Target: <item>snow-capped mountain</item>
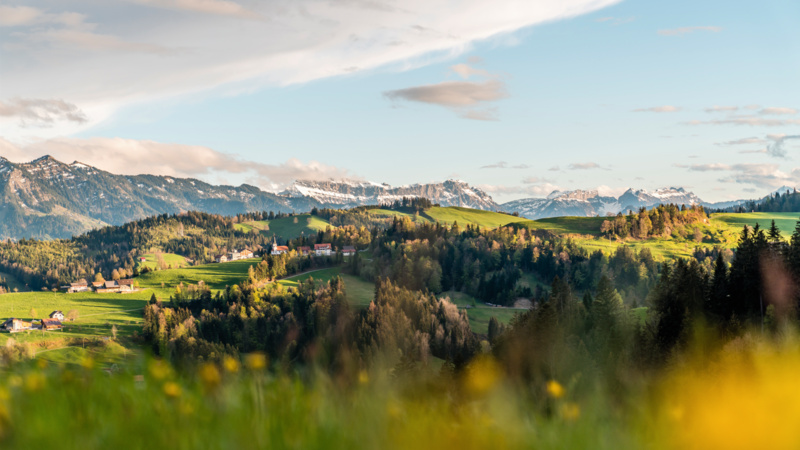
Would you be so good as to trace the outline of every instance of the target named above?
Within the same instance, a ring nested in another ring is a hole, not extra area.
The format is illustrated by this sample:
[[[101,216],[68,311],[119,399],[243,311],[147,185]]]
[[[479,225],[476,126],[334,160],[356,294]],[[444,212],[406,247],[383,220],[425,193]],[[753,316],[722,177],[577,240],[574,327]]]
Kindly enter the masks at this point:
[[[565,216],[604,216],[635,211],[643,207],[648,208],[661,204],[694,205],[716,208],[730,206],[742,203],[744,201],[715,203],[705,203],[693,193],[681,188],[669,187],[653,191],[629,189],[618,197],[602,196],[596,190],[556,191],[552,193],[546,198],[534,198],[515,200],[501,205],[501,210],[508,212],[518,212],[521,216],[531,219]]]
[[[298,180],[279,195],[292,198],[307,198],[312,199],[320,203],[344,208],[362,205],[391,203],[404,197],[422,197],[444,206],[458,206],[476,209],[495,210],[500,208],[489,195],[477,188],[473,187],[462,181],[449,180],[442,183],[416,184],[408,186],[394,187],[387,184],[382,184],[349,180],[335,181],[316,181]]]
[[[282,194],[266,192],[254,186],[242,185],[237,187],[212,185],[199,180],[150,175],[116,175],[80,162],[65,164],[48,155],[28,163],[13,163],[0,156],[0,238],[65,238],[105,225],[118,225],[149,216],[194,210],[225,215],[256,211],[293,212],[306,212],[316,207],[341,208],[392,202],[403,197],[424,197],[443,205],[495,210],[499,208],[489,195],[460,181],[393,187],[383,184],[346,180],[338,182],[297,181]]]

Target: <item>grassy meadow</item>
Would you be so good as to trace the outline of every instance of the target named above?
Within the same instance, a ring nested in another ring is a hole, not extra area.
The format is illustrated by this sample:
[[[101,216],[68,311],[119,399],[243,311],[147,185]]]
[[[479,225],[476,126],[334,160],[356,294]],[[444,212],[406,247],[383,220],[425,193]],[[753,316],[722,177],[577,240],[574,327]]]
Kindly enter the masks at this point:
[[[784,238],[788,239],[794,231],[797,223],[800,218],[800,213],[770,213],[765,212],[761,213],[720,213],[712,215],[712,221],[716,221],[724,223],[728,226],[740,232],[744,225],[753,226],[757,224],[763,229],[769,229],[772,220],[775,220],[776,225],[781,231]]]
[[[178,268],[186,266],[188,264],[186,258],[180,255],[169,253],[160,253],[161,257],[167,267]],[[147,267],[154,270],[158,265],[158,258],[156,253],[149,253],[141,256],[145,258],[144,262],[139,261],[138,264],[141,267]]]
[[[255,232],[262,233],[269,236],[274,236],[282,240],[287,240],[296,238],[301,236],[316,235],[319,231],[323,231],[327,228],[331,226],[329,222],[319,217],[308,214],[302,214],[289,217],[285,217],[277,219],[264,221],[251,221],[235,224],[236,229],[247,232]]]
[[[425,211],[424,215],[434,221],[449,224],[456,222],[462,227],[467,224],[477,225],[483,228],[495,228],[506,225],[513,222],[525,221],[526,219],[502,213],[458,207],[434,207]]]

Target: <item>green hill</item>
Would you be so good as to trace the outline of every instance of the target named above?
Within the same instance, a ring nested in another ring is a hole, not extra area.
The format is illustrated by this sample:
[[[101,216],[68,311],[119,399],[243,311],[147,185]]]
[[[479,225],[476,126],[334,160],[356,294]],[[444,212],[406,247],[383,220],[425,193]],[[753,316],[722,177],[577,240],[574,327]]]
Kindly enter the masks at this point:
[[[329,222],[319,217],[308,214],[299,215],[264,221],[249,221],[234,225],[237,230],[248,232],[258,232],[270,236],[274,236],[280,239],[285,240],[293,239],[305,235],[316,235],[319,231],[323,231],[327,228],[332,226]]]
[[[781,231],[786,240],[791,236],[800,217],[800,213],[793,212],[787,213],[759,212],[755,213],[720,213],[712,215],[712,220],[722,222],[735,229],[740,232],[744,225],[755,226],[757,223],[763,229],[769,229],[771,222],[774,219],[777,226]]]
[[[480,210],[458,207],[434,207],[425,211],[423,215],[431,220],[449,224],[456,222],[462,226],[467,224],[471,224],[489,228],[497,228],[515,222],[527,221],[527,219],[493,211]]]

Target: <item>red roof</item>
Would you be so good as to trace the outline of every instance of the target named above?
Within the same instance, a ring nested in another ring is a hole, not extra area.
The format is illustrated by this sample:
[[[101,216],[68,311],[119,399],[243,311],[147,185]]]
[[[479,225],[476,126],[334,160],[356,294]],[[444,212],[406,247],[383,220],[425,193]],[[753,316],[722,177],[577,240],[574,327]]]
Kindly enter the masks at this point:
[[[331,244],[327,243],[322,243],[324,244],[315,244],[315,250],[318,250],[331,249]]]
[[[284,251],[288,252],[289,250],[288,246],[276,246],[275,249],[275,251]]]

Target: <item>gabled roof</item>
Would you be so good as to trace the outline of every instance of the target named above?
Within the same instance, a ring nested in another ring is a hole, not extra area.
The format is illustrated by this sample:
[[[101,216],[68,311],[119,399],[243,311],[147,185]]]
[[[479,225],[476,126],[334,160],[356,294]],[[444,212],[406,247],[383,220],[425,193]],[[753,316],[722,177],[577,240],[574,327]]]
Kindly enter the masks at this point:
[[[331,248],[331,244],[329,243],[324,243],[322,244],[315,244],[315,248],[316,250],[325,249],[329,249]]]
[[[105,285],[106,288],[113,288],[118,287],[118,285],[117,281],[112,280],[110,281],[105,281],[104,285]]]
[[[289,247],[287,246],[277,246],[273,248],[275,249],[273,250],[278,251],[289,251]]]
[[[134,280],[132,279],[121,279],[117,281],[119,285],[127,285],[131,286],[134,284]]]
[[[46,327],[51,326],[62,326],[62,324],[59,320],[51,318],[47,318],[45,319],[41,319],[42,325],[42,326]]]

